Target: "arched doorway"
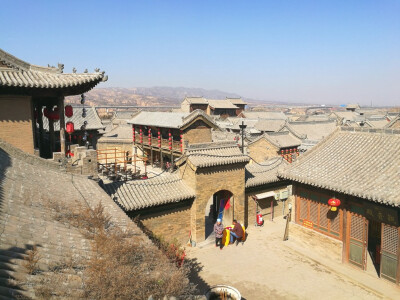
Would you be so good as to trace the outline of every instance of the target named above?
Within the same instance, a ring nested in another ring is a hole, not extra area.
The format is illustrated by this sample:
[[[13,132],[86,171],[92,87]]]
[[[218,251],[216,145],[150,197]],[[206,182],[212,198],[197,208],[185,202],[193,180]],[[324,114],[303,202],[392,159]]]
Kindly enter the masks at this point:
[[[226,190],[220,190],[211,196],[207,204],[205,212],[205,240],[213,234],[213,227],[217,219],[220,218],[224,226],[231,225],[233,220],[234,202],[233,195],[230,191]]]

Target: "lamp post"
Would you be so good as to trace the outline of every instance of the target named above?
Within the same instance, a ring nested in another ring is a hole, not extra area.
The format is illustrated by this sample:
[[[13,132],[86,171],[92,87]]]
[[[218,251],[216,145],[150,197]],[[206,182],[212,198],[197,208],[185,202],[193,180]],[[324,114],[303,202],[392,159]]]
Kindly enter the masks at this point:
[[[242,142],[242,152],[244,155],[244,131],[247,126],[247,125],[244,124],[244,122],[243,120],[241,125],[239,125],[240,130],[241,128]]]

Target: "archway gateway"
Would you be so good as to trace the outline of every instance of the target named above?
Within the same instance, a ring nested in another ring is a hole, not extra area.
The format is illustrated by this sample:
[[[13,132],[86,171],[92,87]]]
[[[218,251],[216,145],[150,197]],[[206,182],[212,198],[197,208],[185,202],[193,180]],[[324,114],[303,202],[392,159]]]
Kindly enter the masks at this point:
[[[234,199],[233,195],[230,191],[226,190],[220,190],[212,195],[209,200],[206,206],[205,213],[205,239],[206,239],[213,234],[213,226],[217,219],[221,219],[224,226],[232,224],[234,213]]]

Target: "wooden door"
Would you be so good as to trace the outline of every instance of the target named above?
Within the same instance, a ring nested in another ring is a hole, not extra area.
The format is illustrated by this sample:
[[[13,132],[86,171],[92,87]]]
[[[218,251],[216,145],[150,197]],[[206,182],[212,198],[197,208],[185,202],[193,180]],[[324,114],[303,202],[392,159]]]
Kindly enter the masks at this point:
[[[354,265],[364,270],[366,269],[367,242],[368,232],[368,220],[361,216],[354,213],[350,213],[349,216],[350,216],[349,220],[350,222],[349,227],[350,231],[348,237],[349,253],[349,262]]]
[[[381,244],[381,266],[380,273],[382,277],[396,283],[398,261],[398,242],[399,237],[397,228],[386,224],[382,223]]]

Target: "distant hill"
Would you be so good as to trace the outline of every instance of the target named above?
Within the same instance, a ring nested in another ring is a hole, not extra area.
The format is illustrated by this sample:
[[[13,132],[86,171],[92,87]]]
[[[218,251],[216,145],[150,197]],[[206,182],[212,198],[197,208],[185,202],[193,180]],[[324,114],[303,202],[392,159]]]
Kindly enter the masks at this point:
[[[95,88],[87,93],[86,93],[88,105],[123,105],[146,106],[179,106],[180,104],[186,96],[202,96],[211,99],[224,99],[227,97],[240,97],[240,95],[233,93],[225,92],[217,90],[208,90],[200,88],[170,87],[152,87],[122,88],[114,87],[116,88]],[[81,97],[77,96],[73,96],[71,97],[67,97],[66,101],[69,103],[79,103]]]

